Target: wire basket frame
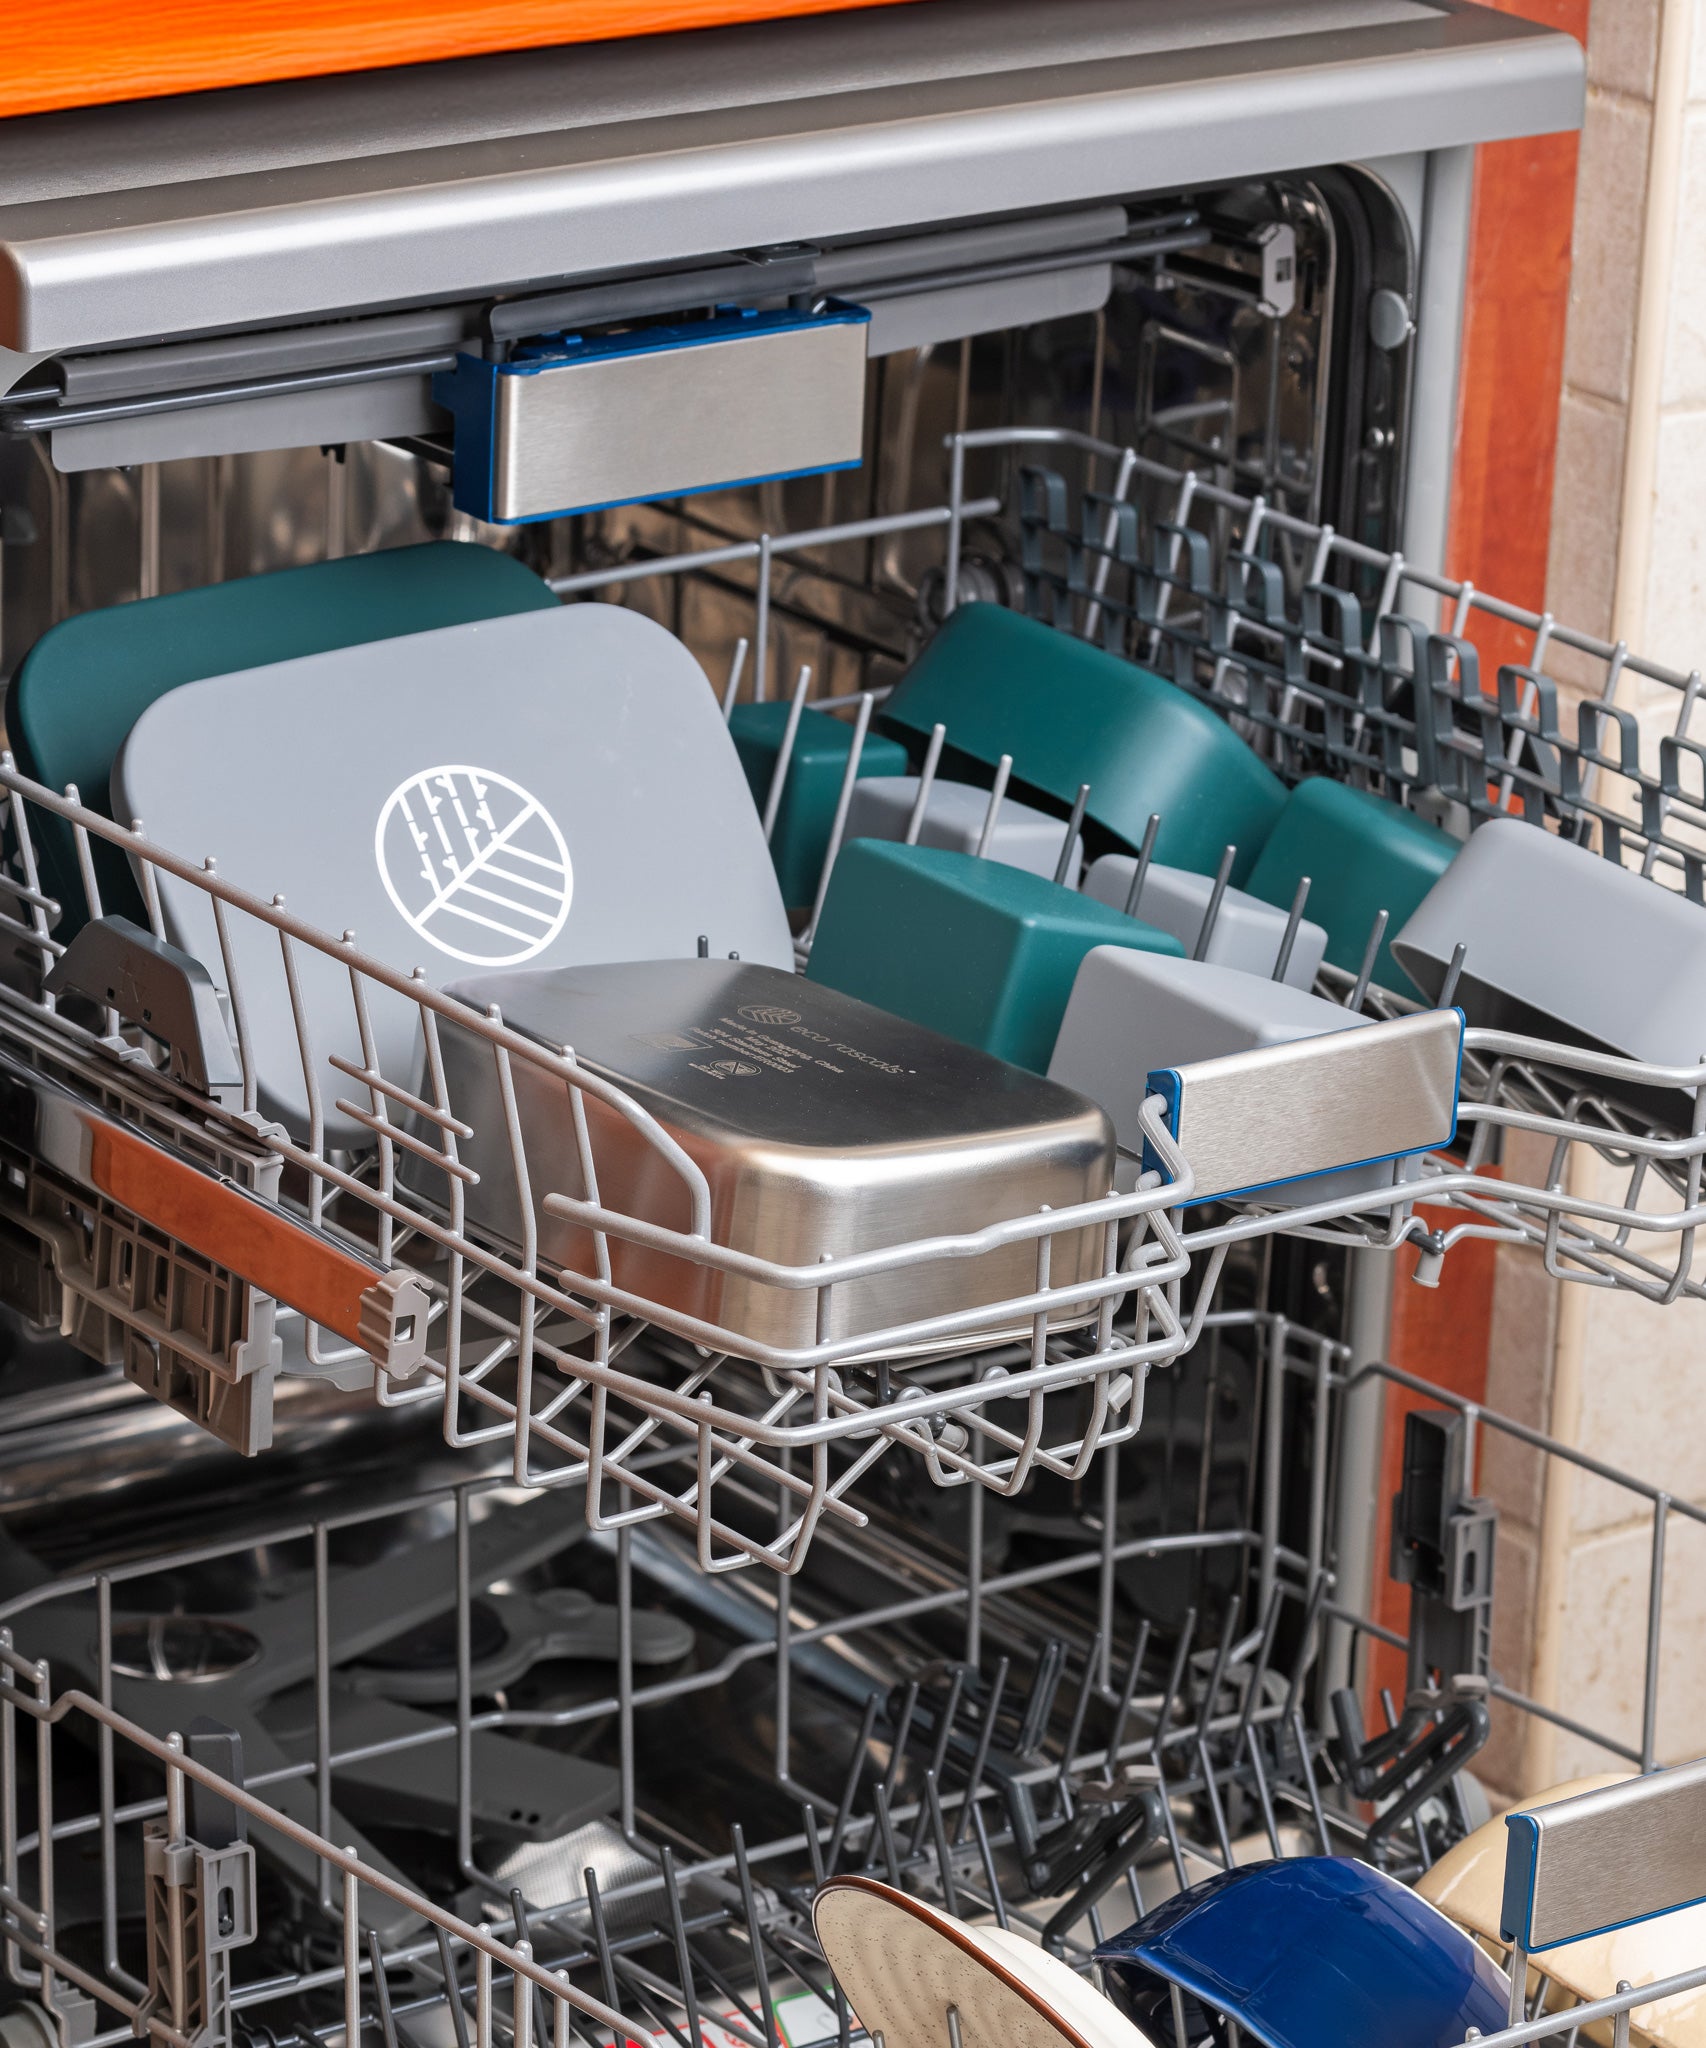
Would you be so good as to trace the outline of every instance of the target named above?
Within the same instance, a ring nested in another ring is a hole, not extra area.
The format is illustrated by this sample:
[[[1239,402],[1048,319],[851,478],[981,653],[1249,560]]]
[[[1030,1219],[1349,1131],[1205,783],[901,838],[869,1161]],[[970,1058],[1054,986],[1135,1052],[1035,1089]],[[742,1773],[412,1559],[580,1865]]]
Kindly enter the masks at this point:
[[[1150,1534],[1086,1513],[1076,1545],[1045,1561],[982,1571],[969,1547],[955,1565],[893,1521],[873,1546],[826,1528],[863,1566],[856,1596],[833,1575],[772,1597],[764,1581],[705,1581],[668,1525],[591,1539],[614,1568],[618,1614],[661,1589],[738,1640],[716,1663],[657,1676],[635,1666],[631,1619],[606,1686],[564,1708],[479,1699],[470,1683],[471,1529],[489,1481],[249,1532],[58,1578],[6,1603],[0,1640],[0,1941],[9,1978],[90,2048],[146,2033],[182,2048],[237,2042],[415,2042],[453,1983],[478,2040],[669,2041],[683,2048],[769,2048],[786,2038],[851,2039],[805,1914],[812,1888],[837,1871],[866,1869],[972,1919],[1001,1919],[1087,1968],[1092,1943],[1178,1886],[1253,1856],[1377,1852],[1402,1876],[1429,1861],[1420,1809],[1372,1848],[1371,1810],[1351,1796],[1325,1726],[1333,1637],[1405,1647],[1405,1637],[1340,1598],[1327,1505],[1343,1402],[1384,1382],[1465,1417],[1483,1449],[1496,1439],[1587,1472],[1649,1507],[1656,1537],[1640,1731],[1588,1726],[1492,1678],[1488,1692],[1514,1714],[1541,1717],[1641,1769],[1652,1769],[1665,1622],[1664,1537],[1672,1515],[1706,1518],[1646,1481],[1383,1364],[1354,1368],[1344,1347],[1271,1314],[1212,1315],[1204,1344],[1247,1344],[1256,1380],[1259,1475],[1247,1519]],[[328,1812],[339,1773],[376,1752],[335,1746],[330,1718],[339,1608],[331,1541],[452,1506],[458,1705],[439,1722],[376,1746],[457,1745],[488,1730],[613,1728],[622,1790],[604,1845],[633,1855],[565,1897],[542,1898],[474,1858],[468,1769],[457,1776],[457,1875],[483,1896],[478,1913],[277,1809],[284,1781],[308,1785]],[[181,1732],[114,1710],[115,1620],[151,1576],[282,1553],[289,1543],[312,1553],[314,1754],[235,1783],[187,1754]],[[768,1670],[774,1707],[764,1723],[771,1794],[768,1822],[714,1843],[689,1842],[650,1820],[636,1721],[761,1679]],[[326,1935],[294,1960],[242,1911],[223,1972],[172,1893],[194,1889],[221,1848],[191,1826],[197,1786],[240,1808],[263,1862],[293,1852]],[[1155,1632],[1114,1599],[1121,1566],[1145,1558],[1244,1559],[1233,1595]],[[1075,1816],[1104,1812],[1148,1788],[1163,1795],[1131,1861],[1106,1855],[1086,1888],[1065,1852]],[[40,1655],[44,1620],[90,1609],[87,1654],[101,1681],[67,1683]],[[809,1991],[829,2010],[826,2033],[789,2036],[776,2006]],[[163,1926],[183,1937],[172,1970],[139,1971],[140,1938]],[[91,1846],[102,1881],[74,1911],[69,1872]],[[129,1845],[154,1839],[161,1887],[146,1897]],[[963,1661],[922,1663],[916,1628],[929,1622]],[[1118,1500],[1118,1450],[1105,1454],[1089,1498]],[[1631,1995],[1622,2010],[1695,1986],[1705,1970]],[[1599,2005],[1547,2016],[1550,2028],[1593,2021]],[[1299,1456],[1275,1461],[1268,1450],[1297,1425]],[[100,1769],[55,1770],[92,1751]],[[246,1964],[239,1950],[258,1931],[264,1947]],[[838,1715],[826,1755],[825,1700]]]
[[[907,515],[922,530],[945,524],[945,570],[931,612],[985,591],[969,564],[995,527],[1019,556],[1023,601],[1036,617],[1156,667],[1233,722],[1284,777],[1325,772],[1436,816],[1462,834],[1478,819],[1514,813],[1567,832],[1675,887],[1697,888],[1699,852],[1684,782],[1700,681],[1611,644],[1130,449],[1063,428],[1001,426],[948,437],[948,504]],[[1418,1242],[1430,1277],[1454,1245],[1472,1236],[1538,1245],[1553,1276],[1668,1301],[1702,1294],[1706,1276],[1696,1272],[1706,1067],[1663,1068],[1506,1033],[1465,1033],[1460,1149],[1420,1162],[1420,1180],[1386,1196],[1265,1210],[1258,1203],[1204,1225],[1186,1211],[1180,1241],[1210,1279],[1218,1247],[1282,1230],[1390,1249]],[[772,566],[872,537],[888,522],[870,521],[635,559],[553,580],[565,598],[672,589],[681,579],[742,564],[754,570],[755,695],[771,690]],[[1497,697],[1478,694],[1479,652],[1466,634],[1484,624],[1529,635],[1529,661],[1503,675]],[[1414,1002],[1372,984],[1375,938],[1361,977],[1323,967],[1322,988],[1376,1018],[1404,1014]],[[1629,1092],[1667,1089],[1680,1106],[1669,1123],[1630,1111]],[[1611,701],[1630,679],[1654,696],[1645,719]],[[1579,692],[1579,740],[1562,737],[1560,700]],[[1549,653],[1575,665],[1571,688],[1543,672]],[[1602,736],[1614,726],[1619,737],[1615,775]],[[1417,1203],[1458,1213],[1446,1221],[1417,1215]],[[1506,1135],[1527,1139],[1519,1166]]]
[[[1665,1301],[1706,1292],[1694,1265],[1706,1140],[1706,1069],[1666,1070],[1485,1030],[1467,1032],[1459,1145],[1383,1194],[1193,1210],[1191,1170],[1149,1103],[1142,1127],[1161,1168],[1126,1196],[797,1268],[715,1242],[704,1175],[635,1100],[576,1061],[467,1008],[265,900],[26,778],[0,761],[11,847],[0,924],[29,969],[25,988],[0,990],[0,1047],[30,1089],[43,1076],[159,1146],[143,1185],[181,1158],[219,1173],[306,1234],[311,1253],[351,1261],[362,1305],[340,1328],[255,1272],[237,1274],[125,1203],[21,1148],[9,1214],[40,1239],[52,1270],[43,1305],[90,1321],[89,1345],[241,1449],[264,1447],[274,1364],[350,1380],[378,1358],[381,1404],[437,1403],[452,1447],[506,1446],[519,1484],[580,1487],[594,1528],[671,1516],[693,1528],[703,1569],[797,1568],[825,1519],[858,1526],[851,1494],[870,1463],[899,1445],[938,1483],[1016,1493],[1036,1470],[1081,1479],[1097,1451],[1141,1425],[1145,1376],[1190,1347],[1230,1245],[1282,1232],[1391,1247],[1418,1241],[1429,1272],[1465,1236],[1539,1244],[1552,1273]],[[1030,603],[1055,624],[1153,659],[1249,733],[1288,775],[1318,768],[1472,817],[1518,803],[1692,888],[1683,764],[1696,683],[1535,619],[1535,714],[1506,685],[1496,702],[1470,693],[1474,648],[1398,614],[1417,594],[1508,623],[1528,615],[1196,478],[1066,430],[1010,429],[954,437],[947,505],[562,579],[566,596],[751,558],[762,632],[773,560],[891,531],[944,530],[947,594],[956,593],[968,519],[1016,518]],[[102,840],[129,855],[158,938],[162,871],[210,897],[238,1075],[218,1107],[170,1076],[116,1012],[70,1014],[46,989],[60,907],[42,888],[31,819],[46,814],[69,826],[89,915],[102,913],[92,845]],[[1675,692],[1678,729],[1655,777],[1636,766],[1643,843],[1592,793],[1604,762],[1560,751],[1538,665],[1550,645],[1603,654],[1607,692],[1628,672]],[[464,1227],[461,1145],[473,1134],[447,1088],[438,1030],[449,1017],[489,1048],[507,1125],[499,1148],[523,1218],[540,1210],[579,1226],[588,1252],[580,1271],[542,1263],[534,1230],[500,1247]],[[1016,1251],[1034,1262],[1028,1288],[976,1308],[842,1337],[830,1334],[834,1291],[862,1278]],[[811,1298],[817,1341],[769,1347],[621,1284],[615,1268],[626,1247]],[[257,922],[278,946],[310,1112],[305,1137],[263,1118],[233,934]],[[600,1203],[587,1100],[626,1123],[683,1193],[692,1227],[674,1231]],[[578,1192],[530,1185],[516,1106],[519,1068],[566,1092],[576,1137]],[[966,494],[967,460],[1050,449],[1112,467],[1112,490],[1084,493],[1076,530],[1060,476],[1021,467],[1008,498]],[[300,989],[310,962],[343,978],[350,1057],[316,1046]],[[385,1072],[373,1048],[376,1004],[409,1004],[418,1056],[409,1072]],[[1629,1084],[1668,1088],[1693,1106],[1685,1129],[1642,1120],[1621,1104]],[[1049,1254],[1066,1232],[1100,1234],[1102,1255],[1084,1279],[1057,1278]],[[767,1488],[776,1510],[764,1530],[718,1504],[736,1478]],[[1360,976],[1347,992],[1353,1007],[1393,1016],[1409,1006]],[[423,1161],[444,1178],[442,1200],[412,1194],[401,1169]],[[359,1129],[367,1150],[351,1159],[329,1137],[337,1118]],[[197,1306],[163,1319],[143,1277]],[[924,1344],[959,1355],[904,1369],[886,1362]],[[1506,1134],[1521,1134],[1544,1171],[1517,1174]],[[1376,591],[1366,629],[1354,584]]]
[[[954,608],[967,523],[980,515],[966,500],[968,458],[1011,463],[1027,610],[1051,625],[1147,663],[1228,718],[1287,779],[1322,773],[1380,793],[1464,833],[1487,818],[1516,815],[1553,830],[1701,903],[1706,900],[1706,730],[1695,731],[1702,680],[1507,602],[1201,477],[1068,429],[1007,427],[951,437],[946,605]],[[1368,1242],[1419,1240],[1433,1262],[1468,1235],[1538,1244],[1552,1275],[1632,1291],[1662,1303],[1703,1292],[1695,1264],[1706,1109],[1706,1065],[1663,1068],[1508,1033],[1468,1030],[1460,1121],[1471,1133],[1463,1159],[1427,1161],[1425,1200],[1462,1209],[1465,1219],[1441,1230],[1396,1207]],[[1502,664],[1488,690],[1473,633],[1488,626],[1529,636],[1527,661]],[[1489,1176],[1508,1131],[1539,1140],[1545,1177]],[[1370,984],[1367,967],[1347,999],[1382,1016],[1412,1005]],[[1669,1121],[1628,1108],[1629,1093],[1667,1089],[1678,1107]],[[1027,457],[1061,457],[1108,487],[1075,489],[1062,472]],[[1186,1236],[1193,1252],[1240,1231]]]
[[[1661,874],[1696,902],[1706,901],[1706,729],[1694,733],[1702,680],[1575,629],[1265,503],[1068,429],[1025,428],[972,431],[952,439],[950,507],[964,492],[967,454],[1051,449],[1088,458],[1109,470],[1110,489],[1074,492],[1059,471],[1020,461],[1017,495],[1027,607],[1051,624],[1153,661],[1159,657],[1171,680],[1235,717],[1283,774],[1323,772],[1471,822],[1515,813],[1552,826],[1642,874]],[[1528,660],[1499,664],[1488,688],[1474,632],[1493,625],[1528,636]],[[950,593],[965,516],[949,526]],[[1615,701],[1628,682],[1648,692],[1645,707]]]
[[[23,1089],[68,1072],[79,1094],[97,1074],[115,1108],[67,1168],[134,1131],[171,1130],[173,1151],[201,1124],[200,1150],[242,1154],[245,1185],[304,1231],[299,1254],[366,1260],[365,1317],[374,1288],[401,1275],[419,1292],[419,1312],[353,1331],[317,1321],[312,1297],[298,1299],[302,1364],[335,1373],[376,1357],[381,1404],[439,1401],[453,1447],[507,1443],[519,1485],[580,1486],[594,1528],[671,1514],[693,1525],[706,1571],[756,1562],[796,1570],[823,1516],[859,1521],[845,1495],[874,1458],[898,1445],[921,1455],[934,1480],[1018,1491],[1034,1468],[1080,1477],[1097,1448],[1139,1427],[1144,1375],[1190,1342],[1180,1291],[1188,1269],[1172,1213],[1191,1181],[1156,1112],[1152,1138],[1166,1166],[1132,1192],[1003,1219],[980,1229],[792,1266],[717,1242],[705,1173],[642,1105],[580,1062],[463,1005],[285,911],[22,776],[1,760],[20,880],[0,926],[35,962],[34,993],[0,990],[0,1046]],[[155,938],[164,938],[157,875],[166,871],[212,898],[240,1080],[220,1108],[151,1064],[144,1033],[112,1015],[82,1026],[44,986],[64,947],[51,934],[59,907],[38,888],[30,812],[47,811],[72,826],[93,916],[101,910],[88,844],[96,836],[126,851],[140,876]],[[445,1019],[484,1042],[497,1073],[509,1190],[525,1220],[539,1207],[581,1225],[588,1252],[584,1269],[546,1264],[530,1227],[517,1245],[492,1244],[466,1228],[460,1144],[475,1135],[452,1098],[438,1036]],[[800,1346],[764,1342],[622,1285],[615,1262],[625,1244],[811,1299],[818,1339]],[[277,934],[309,1108],[306,1143],[262,1114],[232,933],[241,919]],[[1026,1291],[849,1335],[833,1331],[834,1290],[879,1275],[951,1266],[1017,1248],[1032,1277]],[[679,1231],[601,1204],[586,1101],[624,1120],[683,1191],[692,1227]],[[515,1101],[520,1068],[567,1092],[577,1148],[560,1191],[534,1185]],[[348,984],[347,1032],[364,1056],[323,1055],[300,994],[305,961],[332,962]],[[763,1478],[782,1510],[776,1530],[756,1537],[717,1511],[717,1487],[733,1472]],[[415,1062],[407,1073],[383,1071],[370,1018],[379,1000],[413,1006]],[[126,1305],[101,1273],[81,1270],[57,1248],[60,1282],[124,1322]],[[241,1380],[248,1369],[141,1321],[142,1336],[171,1339],[180,1368]],[[398,1174],[405,1153],[444,1175],[443,1202],[413,1194]],[[331,1109],[370,1136],[372,1151],[352,1164],[328,1138]],[[1054,1273],[1051,1251],[1064,1236],[1100,1247],[1088,1271]],[[170,1160],[164,1145],[140,1168],[142,1221]],[[886,1368],[923,1346],[951,1354],[922,1369]],[[654,1469],[687,1456],[694,1476],[668,1484]],[[301,1177],[294,1203],[279,1193],[279,1166]],[[269,1271],[255,1266],[241,1277],[264,1289]],[[992,1342],[1024,1331],[1017,1354]]]

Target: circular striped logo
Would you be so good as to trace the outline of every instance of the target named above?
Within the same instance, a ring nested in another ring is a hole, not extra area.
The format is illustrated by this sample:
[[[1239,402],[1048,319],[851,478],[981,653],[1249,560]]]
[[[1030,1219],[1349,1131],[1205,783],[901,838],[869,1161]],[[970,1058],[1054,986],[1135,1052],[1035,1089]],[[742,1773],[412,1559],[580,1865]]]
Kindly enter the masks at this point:
[[[425,768],[400,785],[383,804],[375,829],[375,858],[388,898],[417,935],[452,959],[483,966],[519,965],[540,955],[564,928],[573,894],[573,869],[564,836],[550,813],[525,787],[503,775],[467,764]]]

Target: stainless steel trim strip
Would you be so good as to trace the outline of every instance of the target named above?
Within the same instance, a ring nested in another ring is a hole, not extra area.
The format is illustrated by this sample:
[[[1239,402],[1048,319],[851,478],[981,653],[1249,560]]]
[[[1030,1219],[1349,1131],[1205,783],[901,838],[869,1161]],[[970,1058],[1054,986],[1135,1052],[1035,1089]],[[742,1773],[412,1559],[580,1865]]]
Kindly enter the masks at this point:
[[[1206,1061],[1179,1069],[1178,1142],[1194,1173],[1197,1199],[1260,1188],[1340,1168],[1438,1146],[1448,1141],[1454,1128],[1462,1020],[1455,1010],[1432,1011]]]
[[[61,473],[122,465],[377,440],[403,440],[443,431],[447,418],[433,400],[430,374],[408,374],[353,381],[334,381],[303,389],[286,388],[270,394],[207,403],[187,410],[137,411],[126,416],[47,430],[52,464]]]
[[[1112,266],[1104,263],[1089,267],[1061,268],[994,283],[945,286],[931,291],[907,291],[888,296],[867,295],[860,301],[872,315],[867,332],[867,353],[872,358],[1080,314],[1100,311],[1111,295],[1113,276]]]
[[[245,384],[160,392],[148,395],[0,414],[0,431],[16,436],[43,431],[57,432],[90,424],[102,424],[359,384],[425,376],[455,366],[454,350],[400,361],[342,365],[322,371],[293,373]]]
[[[1501,1934],[1531,1953],[1706,1899],[1706,1759],[1644,1776],[1541,1808],[1506,1815],[1511,1838]]]
[[[356,322],[340,321],[255,334],[230,334],[183,343],[63,358],[54,368],[63,385],[63,404],[78,406],[105,401],[155,397],[161,394],[254,385],[294,377],[453,352],[478,328],[478,306],[418,309]],[[6,405],[19,401],[19,392],[5,394]]]

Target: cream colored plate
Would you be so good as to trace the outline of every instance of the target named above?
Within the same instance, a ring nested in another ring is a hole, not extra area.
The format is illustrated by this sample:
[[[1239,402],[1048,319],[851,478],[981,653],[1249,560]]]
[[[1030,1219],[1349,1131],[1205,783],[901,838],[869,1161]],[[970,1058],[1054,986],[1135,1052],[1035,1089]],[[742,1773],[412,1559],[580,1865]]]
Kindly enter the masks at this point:
[[[1637,1986],[1700,1967],[1706,1960],[1706,1904],[1563,1946],[1533,1959],[1530,1968],[1531,1994],[1540,1974],[1583,2003],[1612,1995],[1621,1980]],[[1418,1881],[1416,1890],[1465,1930],[1504,1951],[1499,1924],[1508,1833],[1502,1816],[1497,1816],[1450,1849]],[[1654,2007],[1636,2008],[1631,2017],[1635,2033],[1658,2048],[1706,2048],[1706,1990],[1697,1990]],[[1624,1782],[1628,1773],[1606,1773],[1569,1781],[1519,1803],[1526,1811]]]
[[[972,1927],[891,1887],[863,1877],[834,1879],[819,1892],[812,1911],[817,1935],[835,1976],[865,2031],[883,2034],[884,2048],[949,2048],[948,2008],[958,2010],[963,2048],[1154,2048],[1144,2034],[1066,1965],[1017,1934]]]

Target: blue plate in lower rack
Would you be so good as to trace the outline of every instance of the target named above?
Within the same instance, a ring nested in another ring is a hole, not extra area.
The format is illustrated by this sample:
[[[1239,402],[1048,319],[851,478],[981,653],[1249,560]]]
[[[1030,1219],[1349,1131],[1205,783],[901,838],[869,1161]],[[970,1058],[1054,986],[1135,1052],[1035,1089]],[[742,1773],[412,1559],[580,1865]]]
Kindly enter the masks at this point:
[[[1508,1978],[1469,1937],[1408,1887],[1351,1858],[1298,1858],[1259,1863],[1222,1872],[1172,1898],[1096,1950],[1107,1994],[1125,2015],[1159,2041],[1172,2041],[1172,1986],[1202,2008],[1236,2022],[1246,2037],[1273,2048],[1455,2048],[1473,2027],[1488,2035],[1508,2025]]]

